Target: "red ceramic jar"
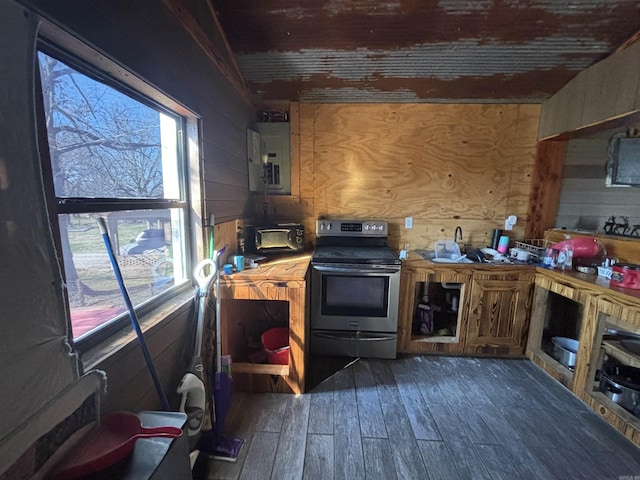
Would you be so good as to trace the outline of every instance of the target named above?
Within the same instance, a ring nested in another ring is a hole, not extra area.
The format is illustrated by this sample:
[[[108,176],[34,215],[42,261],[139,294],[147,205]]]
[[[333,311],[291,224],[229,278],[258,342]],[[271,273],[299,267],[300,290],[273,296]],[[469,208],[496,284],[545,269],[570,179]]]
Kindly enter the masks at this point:
[[[612,286],[633,289],[640,289],[640,265],[625,263],[614,264],[612,268],[612,274],[610,282],[611,287]]]

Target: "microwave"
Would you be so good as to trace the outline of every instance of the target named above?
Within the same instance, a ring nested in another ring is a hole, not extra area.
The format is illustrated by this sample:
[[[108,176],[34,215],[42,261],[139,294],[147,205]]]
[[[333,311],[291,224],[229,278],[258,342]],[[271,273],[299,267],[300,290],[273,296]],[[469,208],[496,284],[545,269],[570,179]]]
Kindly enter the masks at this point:
[[[280,223],[268,227],[254,226],[245,226],[245,249],[247,253],[258,253],[262,254],[273,253],[277,253],[298,252],[304,250],[304,226],[296,223]]]

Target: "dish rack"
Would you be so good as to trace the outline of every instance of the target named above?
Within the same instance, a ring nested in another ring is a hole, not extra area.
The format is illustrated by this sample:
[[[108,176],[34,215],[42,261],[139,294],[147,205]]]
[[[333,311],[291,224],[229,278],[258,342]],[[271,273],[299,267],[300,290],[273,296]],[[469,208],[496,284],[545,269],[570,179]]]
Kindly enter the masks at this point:
[[[612,275],[612,267],[601,266],[597,266],[597,270],[598,276],[604,277],[608,279],[611,279]]]
[[[554,244],[552,241],[543,239],[526,239],[528,240],[515,241],[516,248],[519,248],[527,251],[540,260],[544,257],[545,252],[547,248]]]

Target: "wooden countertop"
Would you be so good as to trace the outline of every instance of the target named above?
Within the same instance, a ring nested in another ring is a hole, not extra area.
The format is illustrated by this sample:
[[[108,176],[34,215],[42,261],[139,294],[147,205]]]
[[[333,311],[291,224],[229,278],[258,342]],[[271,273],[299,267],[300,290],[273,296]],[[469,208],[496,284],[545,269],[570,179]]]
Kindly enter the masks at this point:
[[[245,270],[228,275],[222,275],[220,284],[222,336],[222,353],[232,355],[234,373],[244,374],[235,379],[237,389],[242,384],[240,391],[262,391],[304,393],[308,354],[307,347],[309,330],[308,309],[306,304],[308,291],[308,273],[311,260],[311,252],[300,253],[271,258],[260,263],[258,268]],[[290,355],[288,365],[253,363],[248,362],[246,332],[240,320],[245,316],[258,323],[260,316],[250,301],[237,304],[234,300],[275,301],[286,303],[290,334]],[[279,376],[274,382],[270,376]]]
[[[451,264],[435,263],[422,258],[414,252],[410,252],[407,260],[403,261],[402,268],[408,270],[415,268],[428,268],[436,270],[452,271],[459,271],[506,272],[512,269],[522,270],[535,268],[536,272],[552,280],[569,285],[575,288],[585,288],[599,290],[628,301],[640,302],[640,290],[627,289],[609,286],[610,280],[596,275],[591,275],[573,271],[569,272],[560,270],[541,268],[522,263],[521,264],[497,265],[473,263],[459,263]],[[292,286],[299,281],[304,281],[312,256],[311,252],[304,252],[270,259],[261,263],[259,268],[246,270],[221,277],[221,284],[228,287],[245,283],[255,283],[261,281],[284,282],[292,282]]]
[[[595,238],[605,246],[608,257],[612,257],[617,258],[619,262],[640,263],[640,237],[629,237],[614,235],[610,235],[594,232],[556,229],[550,229],[545,232],[544,238],[552,243],[562,241],[568,233],[572,238],[587,237],[591,237]]]
[[[228,275],[221,275],[221,287],[227,287],[236,286],[244,284],[252,284],[266,282],[286,282],[288,286],[294,287],[300,282],[304,282],[311,259],[311,252],[305,252],[301,254],[295,254],[271,258],[260,263],[258,268],[252,269],[251,268]]]
[[[604,277],[591,274],[586,274],[575,271],[564,271],[537,267],[536,272],[543,276],[556,281],[560,283],[567,284],[575,288],[583,288],[600,291],[606,293],[612,297],[626,302],[630,301],[640,303],[640,290],[622,288],[618,287],[610,286],[610,280]]]
[[[422,258],[416,252],[410,251],[408,259],[403,262],[403,270],[421,269],[428,268],[439,272],[443,271],[452,272],[466,272],[477,271],[491,273],[507,272],[515,270],[531,269],[550,280],[578,289],[585,289],[605,293],[626,303],[630,302],[640,304],[640,290],[628,289],[610,286],[610,279],[592,274],[585,274],[575,271],[566,271],[537,267],[523,263],[518,263],[503,265],[472,263],[436,263]]]
[[[470,263],[439,263],[423,258],[414,251],[409,251],[407,260],[403,261],[402,266],[403,270],[421,269],[428,268],[437,271],[469,273],[473,271],[490,272],[507,272],[515,270],[520,271],[529,269],[532,270],[536,267],[523,262],[516,262],[512,264],[506,264]]]

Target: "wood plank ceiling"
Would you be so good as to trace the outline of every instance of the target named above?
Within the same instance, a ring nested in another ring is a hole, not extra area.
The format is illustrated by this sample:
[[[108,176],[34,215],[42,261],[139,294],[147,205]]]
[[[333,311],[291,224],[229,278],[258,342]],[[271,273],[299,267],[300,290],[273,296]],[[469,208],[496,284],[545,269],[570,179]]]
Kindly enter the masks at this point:
[[[391,1],[359,0],[305,1],[300,0],[210,0],[256,103],[283,100],[314,102],[539,102],[549,97],[579,72],[614,52],[640,30],[640,2],[633,0],[404,0]]]

